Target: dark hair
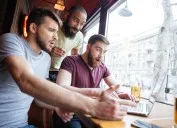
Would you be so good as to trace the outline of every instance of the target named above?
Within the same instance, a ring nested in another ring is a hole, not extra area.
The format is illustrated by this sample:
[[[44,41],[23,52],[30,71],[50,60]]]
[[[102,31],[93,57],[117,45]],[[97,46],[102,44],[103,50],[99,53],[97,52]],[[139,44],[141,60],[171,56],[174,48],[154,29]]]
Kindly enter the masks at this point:
[[[82,6],[78,5],[76,6],[72,6],[70,10],[70,15],[71,15],[77,11],[83,12],[87,17],[87,12],[86,11]]]
[[[88,41],[88,44],[94,44],[98,41],[100,41],[107,45],[109,45],[110,44],[107,38],[104,36],[100,34],[96,34],[92,36],[91,36]]]
[[[26,29],[28,33],[29,31],[29,27],[31,23],[36,23],[34,24],[39,25],[43,23],[43,19],[48,16],[49,17],[58,23],[59,26],[59,22],[58,17],[55,13],[48,9],[44,8],[35,8],[33,9],[32,9],[28,17],[28,19],[26,25]]]

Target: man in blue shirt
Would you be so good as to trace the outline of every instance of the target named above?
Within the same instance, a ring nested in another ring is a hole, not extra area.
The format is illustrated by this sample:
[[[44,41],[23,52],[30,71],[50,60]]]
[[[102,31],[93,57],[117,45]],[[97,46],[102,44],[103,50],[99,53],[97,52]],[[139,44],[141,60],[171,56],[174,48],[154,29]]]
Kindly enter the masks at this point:
[[[58,107],[59,107],[68,111],[72,111],[78,113],[86,113],[99,118],[105,119],[109,119],[114,120],[118,118],[115,114],[119,111],[119,107],[111,100],[109,100],[109,95],[108,93],[113,91],[117,88],[111,88],[105,91],[97,90],[92,90],[95,92],[94,95],[98,96],[98,99],[92,99],[82,94],[92,95],[91,90],[85,89],[80,89],[69,87],[59,86],[45,79],[48,77],[48,70],[50,66],[50,55],[46,52],[50,52],[54,46],[55,42],[57,39],[57,33],[59,25],[57,16],[49,10],[40,8],[34,8],[30,13],[27,22],[27,31],[28,35],[27,38],[22,38],[15,34],[9,33],[5,34],[0,37],[0,128],[19,128],[28,127],[28,111],[30,107],[33,97],[37,104],[43,107],[58,111]],[[110,111],[105,113],[100,112],[105,109]]]

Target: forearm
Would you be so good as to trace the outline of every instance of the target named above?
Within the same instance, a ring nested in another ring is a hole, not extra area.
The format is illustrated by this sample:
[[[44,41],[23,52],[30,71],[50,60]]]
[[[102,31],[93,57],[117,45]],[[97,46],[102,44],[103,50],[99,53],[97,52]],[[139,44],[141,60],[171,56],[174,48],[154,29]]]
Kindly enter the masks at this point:
[[[120,86],[116,80],[114,79],[113,78],[111,75],[105,78],[104,79],[105,83],[110,87],[112,86],[119,85],[119,89],[120,87]],[[117,89],[116,91],[118,91]]]
[[[51,110],[55,110],[56,108],[56,107],[45,103],[40,101],[36,99],[34,100],[37,105],[43,108],[50,109]]]
[[[66,109],[67,110],[73,111],[77,113],[79,112],[83,113],[87,113],[90,114],[90,111],[87,110],[91,110],[92,106],[92,99],[86,97],[81,95],[81,94],[74,92],[71,91],[55,84],[44,79],[40,79],[35,77],[32,81],[28,83],[24,83],[24,84],[26,87],[22,89],[22,91],[46,103],[51,105]],[[90,100],[90,102],[87,101]],[[37,80],[34,80],[35,79]]]
[[[75,92],[71,91],[60,86],[47,80],[41,78],[33,74],[33,72],[30,67],[27,61],[22,57],[16,56],[11,56],[13,57],[9,57],[4,61],[5,63],[5,68],[9,71],[13,78],[16,82],[22,92],[26,93],[41,101],[54,106],[64,108],[71,111],[85,113],[91,114],[92,109],[97,102],[96,101],[92,99]]]
[[[99,97],[101,94],[105,89],[97,88],[80,88],[69,86],[64,85],[61,87],[63,87],[72,91],[74,91],[82,94],[90,97]]]

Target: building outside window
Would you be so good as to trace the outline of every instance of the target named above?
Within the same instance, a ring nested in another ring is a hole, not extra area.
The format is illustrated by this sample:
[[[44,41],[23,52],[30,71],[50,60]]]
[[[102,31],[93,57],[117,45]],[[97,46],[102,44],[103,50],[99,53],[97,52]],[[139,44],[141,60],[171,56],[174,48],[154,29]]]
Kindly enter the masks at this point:
[[[168,85],[168,83],[174,83],[174,79],[176,79],[176,70],[177,68],[175,54],[176,54],[177,30],[177,26],[176,22],[177,18],[177,12],[176,8],[177,4],[177,0],[132,0],[134,1],[129,0],[127,1],[128,9],[132,12],[132,16],[128,17],[120,16],[119,13],[121,9],[125,7],[125,0],[120,0],[113,6],[108,10],[108,16],[107,33],[106,35],[109,40],[111,44],[105,58],[105,62],[112,74],[115,79],[126,87],[122,88],[130,91],[130,86],[136,84],[142,86],[142,97],[148,98],[152,91],[156,91],[161,89],[163,93],[159,93],[158,100],[162,102],[173,103],[167,99],[172,99],[170,98],[165,98],[165,89]],[[174,85],[169,87],[174,88]],[[167,94],[171,97],[172,94]]]

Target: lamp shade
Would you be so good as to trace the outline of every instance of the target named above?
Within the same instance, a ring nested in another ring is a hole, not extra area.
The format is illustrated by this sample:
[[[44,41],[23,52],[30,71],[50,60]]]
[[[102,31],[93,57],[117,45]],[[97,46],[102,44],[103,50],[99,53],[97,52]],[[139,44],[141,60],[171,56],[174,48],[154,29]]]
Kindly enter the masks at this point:
[[[118,11],[120,12],[118,12],[120,16],[122,16],[127,17],[132,16],[132,12],[128,9],[127,0],[126,2],[126,6],[120,10]]]
[[[65,9],[65,1],[63,0],[58,0],[56,4],[54,6],[55,9],[62,11]]]

